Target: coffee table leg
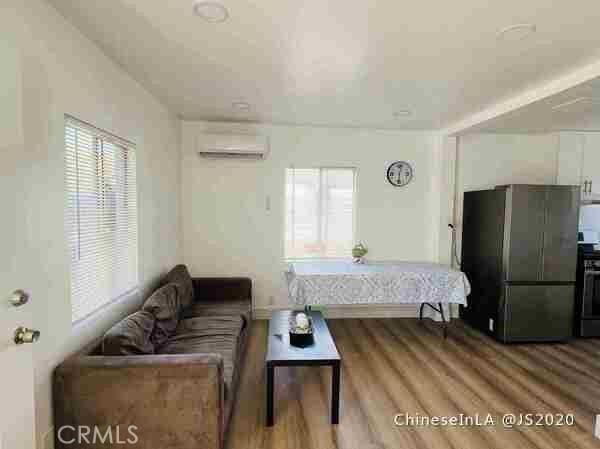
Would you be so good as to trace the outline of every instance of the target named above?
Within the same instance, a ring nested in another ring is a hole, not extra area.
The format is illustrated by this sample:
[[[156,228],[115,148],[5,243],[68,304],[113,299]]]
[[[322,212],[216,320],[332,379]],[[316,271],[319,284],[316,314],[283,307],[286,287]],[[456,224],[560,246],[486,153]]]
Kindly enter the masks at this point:
[[[274,422],[274,366],[267,365],[266,369],[267,371],[267,385],[266,412],[267,426],[273,426]]]
[[[339,413],[340,403],[339,405],[340,397],[340,387],[341,367],[339,363],[335,363],[337,364],[332,365],[332,385],[331,420],[332,424],[339,424]]]

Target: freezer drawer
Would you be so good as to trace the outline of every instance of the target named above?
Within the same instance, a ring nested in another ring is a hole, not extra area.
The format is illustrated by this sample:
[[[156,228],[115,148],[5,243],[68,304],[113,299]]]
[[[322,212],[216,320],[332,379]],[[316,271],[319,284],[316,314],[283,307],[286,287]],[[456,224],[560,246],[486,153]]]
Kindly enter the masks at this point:
[[[504,294],[500,306],[500,325],[497,330],[497,336],[501,341],[514,342],[557,341],[569,339],[574,334],[572,329],[574,306],[574,285],[570,284],[553,285],[549,284],[537,285],[513,285],[505,285]]]

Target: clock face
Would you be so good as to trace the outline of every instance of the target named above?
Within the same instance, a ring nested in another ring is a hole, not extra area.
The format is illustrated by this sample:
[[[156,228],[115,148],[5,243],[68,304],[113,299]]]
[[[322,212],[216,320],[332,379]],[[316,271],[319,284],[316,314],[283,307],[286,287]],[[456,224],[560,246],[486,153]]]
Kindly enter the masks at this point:
[[[387,171],[387,178],[390,183],[395,186],[405,186],[412,180],[413,176],[413,170],[410,164],[406,162],[402,161],[397,161],[390,165]]]

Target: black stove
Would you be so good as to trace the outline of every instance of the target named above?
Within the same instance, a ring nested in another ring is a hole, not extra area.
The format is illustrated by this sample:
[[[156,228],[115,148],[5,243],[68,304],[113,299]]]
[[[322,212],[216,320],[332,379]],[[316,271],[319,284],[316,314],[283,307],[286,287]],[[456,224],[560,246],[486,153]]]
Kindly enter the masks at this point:
[[[595,250],[593,244],[579,244],[578,249],[578,256],[576,280],[575,301],[575,320],[574,327],[576,335],[582,337],[600,337],[600,250]]]

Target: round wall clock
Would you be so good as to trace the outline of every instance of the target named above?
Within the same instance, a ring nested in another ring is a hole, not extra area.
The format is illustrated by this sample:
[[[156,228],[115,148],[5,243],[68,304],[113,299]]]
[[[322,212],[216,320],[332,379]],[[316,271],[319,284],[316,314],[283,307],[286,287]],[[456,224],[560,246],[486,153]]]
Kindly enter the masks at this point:
[[[413,169],[411,165],[407,162],[403,161],[398,161],[393,163],[388,167],[387,174],[387,178],[390,183],[391,184],[398,187],[407,185],[413,178]]]

